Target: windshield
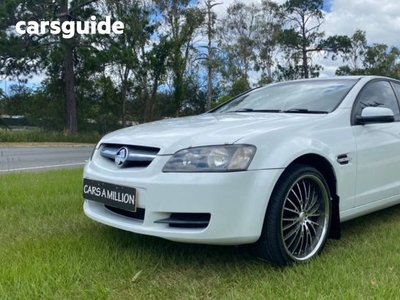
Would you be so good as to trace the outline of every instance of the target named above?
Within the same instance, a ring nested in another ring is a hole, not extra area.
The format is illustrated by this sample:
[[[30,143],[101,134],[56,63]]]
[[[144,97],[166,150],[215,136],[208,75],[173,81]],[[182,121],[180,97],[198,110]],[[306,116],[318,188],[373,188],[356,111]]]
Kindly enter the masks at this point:
[[[298,113],[328,113],[334,111],[357,81],[357,79],[338,79],[328,80],[310,80],[294,81],[282,83],[272,84],[252,90],[244,94],[238,96],[224,105],[212,111],[213,113],[232,112],[275,112]]]

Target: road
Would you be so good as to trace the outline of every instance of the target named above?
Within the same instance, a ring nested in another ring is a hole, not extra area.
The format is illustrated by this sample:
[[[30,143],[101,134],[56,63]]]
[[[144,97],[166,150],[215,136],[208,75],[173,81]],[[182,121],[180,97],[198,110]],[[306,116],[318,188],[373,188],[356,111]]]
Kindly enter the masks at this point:
[[[82,167],[90,156],[94,146],[82,146],[66,147],[62,146],[52,147],[10,147],[2,148],[0,145],[0,174],[13,172],[36,171],[61,168]]]

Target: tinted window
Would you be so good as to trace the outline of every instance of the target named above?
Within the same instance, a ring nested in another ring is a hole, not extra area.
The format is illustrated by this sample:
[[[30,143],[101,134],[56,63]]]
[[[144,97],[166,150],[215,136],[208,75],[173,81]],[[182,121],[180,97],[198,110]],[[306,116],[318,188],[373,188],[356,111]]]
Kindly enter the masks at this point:
[[[399,108],[396,97],[392,88],[389,82],[385,81],[377,81],[367,85],[360,93],[357,101],[354,113],[356,116],[361,114],[362,109],[366,107],[383,107],[390,108],[394,112],[395,116],[399,116]]]
[[[400,84],[398,83],[396,83],[392,82],[393,85],[398,95],[399,97],[400,95]]]
[[[283,83],[271,84],[264,87],[253,90],[245,94],[239,96],[230,102],[214,111],[219,113],[224,112],[259,110],[267,110],[284,111],[294,109],[300,109],[314,111],[322,111],[331,112],[338,106],[357,81],[357,79],[334,79],[330,80],[308,80],[287,82]]]

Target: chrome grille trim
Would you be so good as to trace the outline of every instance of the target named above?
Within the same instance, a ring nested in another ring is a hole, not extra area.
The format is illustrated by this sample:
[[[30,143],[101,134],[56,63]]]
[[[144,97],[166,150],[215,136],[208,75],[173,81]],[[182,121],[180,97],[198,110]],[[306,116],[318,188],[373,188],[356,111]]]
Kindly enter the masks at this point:
[[[131,163],[131,167],[135,167],[135,163],[139,163],[141,167],[149,165],[154,159],[157,155],[160,150],[159,148],[148,147],[131,145],[113,144],[102,144],[100,152],[101,156],[110,160],[114,161],[116,155],[119,149],[126,147],[128,151],[127,163]]]
[[[141,162],[145,161],[149,161],[151,162],[156,156],[157,155],[149,154],[145,153],[144,150],[142,153],[139,149],[139,151],[135,151],[135,153],[131,152],[130,148],[129,155],[127,159],[129,161],[141,161]],[[102,156],[107,158],[114,159],[117,152],[120,148],[115,149],[111,149],[107,148],[107,149],[102,150]]]

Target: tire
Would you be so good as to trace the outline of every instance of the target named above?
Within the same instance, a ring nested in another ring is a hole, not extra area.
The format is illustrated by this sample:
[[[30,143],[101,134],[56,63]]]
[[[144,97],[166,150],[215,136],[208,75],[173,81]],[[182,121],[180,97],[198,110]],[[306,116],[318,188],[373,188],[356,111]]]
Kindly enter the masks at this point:
[[[270,199],[266,213],[262,231],[260,238],[255,245],[256,254],[260,259],[267,260],[275,265],[285,266],[300,262],[307,262],[322,251],[329,234],[331,219],[331,198],[328,186],[322,174],[315,168],[305,165],[292,165],[284,172],[275,187]]]

